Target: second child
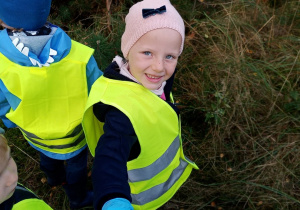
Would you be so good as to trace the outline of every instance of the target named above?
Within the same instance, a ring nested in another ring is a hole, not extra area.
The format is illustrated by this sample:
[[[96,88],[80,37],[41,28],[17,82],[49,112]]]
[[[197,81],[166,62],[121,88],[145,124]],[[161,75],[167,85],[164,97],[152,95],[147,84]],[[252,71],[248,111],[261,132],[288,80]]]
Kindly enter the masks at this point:
[[[30,145],[40,153],[40,167],[45,172],[48,182],[51,186],[62,185],[69,199],[71,208],[79,208],[92,205],[93,193],[87,190],[87,149],[85,137],[81,124],[85,106],[91,86],[98,77],[102,75],[93,56],[94,50],[73,40],[59,27],[48,22],[47,21],[51,6],[51,0],[0,0],[0,23],[5,29],[0,31],[0,117],[7,128],[18,127]]]
[[[178,111],[173,102],[171,91],[178,59],[183,49],[185,34],[185,29],[183,20],[177,11],[168,0],[144,0],[132,6],[125,19],[126,27],[121,40],[121,49],[125,59],[117,56],[101,77],[94,83],[88,101],[83,121],[83,126],[90,151],[95,157],[92,174],[94,189],[94,208],[106,210],[113,209],[144,209],[149,210],[156,209],[168,201],[176,192],[189,176],[193,168],[198,168],[194,163],[184,156],[183,152],[180,127],[180,119]]]

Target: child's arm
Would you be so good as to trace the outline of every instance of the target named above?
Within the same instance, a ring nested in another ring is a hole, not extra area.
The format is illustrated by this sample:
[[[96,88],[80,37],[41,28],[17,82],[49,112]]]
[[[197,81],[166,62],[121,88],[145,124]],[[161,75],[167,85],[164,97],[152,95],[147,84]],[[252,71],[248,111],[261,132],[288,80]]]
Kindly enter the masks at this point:
[[[95,158],[93,166],[93,171],[92,175],[94,187],[94,204],[96,209],[101,209],[104,204],[108,201],[117,198],[124,198],[131,202],[130,189],[128,182],[127,167],[127,162],[132,146],[137,139],[133,128],[128,117],[115,108],[111,107],[106,113],[103,119],[105,119],[104,129],[104,133],[100,138],[95,153]],[[114,200],[114,202],[107,202],[110,203],[114,203],[114,205],[121,205],[120,200]],[[98,119],[102,113],[97,113],[94,105],[94,112]]]

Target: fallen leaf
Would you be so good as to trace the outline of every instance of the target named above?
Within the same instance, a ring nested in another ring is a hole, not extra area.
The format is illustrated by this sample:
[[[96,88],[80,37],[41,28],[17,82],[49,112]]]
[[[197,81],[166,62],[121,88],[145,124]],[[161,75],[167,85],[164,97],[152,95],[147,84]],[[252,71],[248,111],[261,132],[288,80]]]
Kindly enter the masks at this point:
[[[191,40],[195,38],[195,32],[193,31],[185,37],[188,39],[192,39]]]
[[[41,181],[44,185],[47,181],[47,180],[44,176],[41,180]]]

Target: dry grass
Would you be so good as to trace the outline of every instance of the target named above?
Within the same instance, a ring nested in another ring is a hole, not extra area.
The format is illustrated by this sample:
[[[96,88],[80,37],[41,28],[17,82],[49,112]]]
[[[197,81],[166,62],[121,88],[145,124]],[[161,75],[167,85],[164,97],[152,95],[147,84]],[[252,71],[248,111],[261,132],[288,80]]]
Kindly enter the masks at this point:
[[[300,139],[299,63],[299,1],[291,1],[284,3],[276,9],[263,4],[257,4],[253,1],[233,1],[229,3],[216,3],[214,7],[219,7],[218,12],[208,15],[201,19],[194,18],[188,21],[189,31],[186,42],[186,49],[180,63],[181,68],[178,76],[178,87],[177,96],[181,102],[186,103],[183,112],[185,125],[184,129],[187,141],[188,154],[197,162],[201,169],[200,173],[194,173],[193,177],[177,195],[174,202],[186,209],[215,208],[232,209],[300,209],[299,153]]]

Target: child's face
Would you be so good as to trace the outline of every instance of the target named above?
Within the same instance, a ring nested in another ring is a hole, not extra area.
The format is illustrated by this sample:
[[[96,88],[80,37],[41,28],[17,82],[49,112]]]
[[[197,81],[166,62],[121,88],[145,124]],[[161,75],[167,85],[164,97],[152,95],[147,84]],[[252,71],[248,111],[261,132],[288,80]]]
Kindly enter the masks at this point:
[[[7,145],[8,149],[6,152],[6,154],[0,154],[5,156],[1,159],[0,168],[0,204],[11,197],[14,192],[15,188],[17,185],[18,178],[17,167],[15,162],[11,156],[10,153],[10,149]]]
[[[155,90],[159,88],[162,84],[162,83],[170,78],[174,72],[177,64],[178,57],[180,53],[181,41],[181,35],[176,31],[172,29],[164,28],[150,31],[141,37],[133,46],[128,53],[129,69],[132,75],[145,87],[150,90]]]

